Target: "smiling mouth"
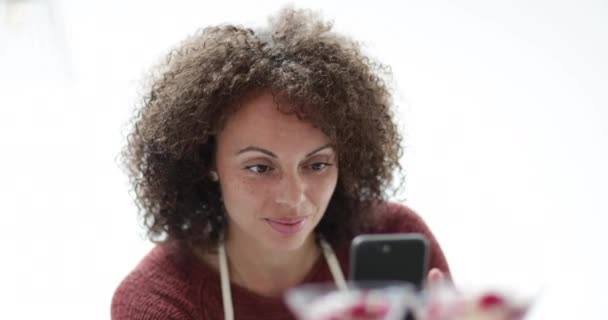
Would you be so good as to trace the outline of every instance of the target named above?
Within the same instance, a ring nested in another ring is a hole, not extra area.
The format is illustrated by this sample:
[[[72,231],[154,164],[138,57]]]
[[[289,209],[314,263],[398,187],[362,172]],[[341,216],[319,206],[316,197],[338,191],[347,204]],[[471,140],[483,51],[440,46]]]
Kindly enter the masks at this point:
[[[289,219],[265,219],[268,223],[272,229],[284,235],[292,235],[297,233],[303,229],[307,221],[308,217],[299,217],[301,218]]]

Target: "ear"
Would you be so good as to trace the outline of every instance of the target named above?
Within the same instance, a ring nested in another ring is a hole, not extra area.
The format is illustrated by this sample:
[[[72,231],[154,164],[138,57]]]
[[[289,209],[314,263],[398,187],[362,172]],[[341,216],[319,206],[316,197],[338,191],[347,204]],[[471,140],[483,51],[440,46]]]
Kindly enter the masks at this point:
[[[215,139],[214,137],[210,137],[209,145],[211,148],[210,154],[207,156],[210,158],[206,159],[209,161],[208,169],[209,168],[208,176],[211,181],[215,182],[219,181],[219,177],[217,169],[216,160],[216,154]]]
[[[210,180],[215,182],[219,181],[219,177],[217,171],[215,170],[210,170],[209,173],[209,178],[212,179]]]

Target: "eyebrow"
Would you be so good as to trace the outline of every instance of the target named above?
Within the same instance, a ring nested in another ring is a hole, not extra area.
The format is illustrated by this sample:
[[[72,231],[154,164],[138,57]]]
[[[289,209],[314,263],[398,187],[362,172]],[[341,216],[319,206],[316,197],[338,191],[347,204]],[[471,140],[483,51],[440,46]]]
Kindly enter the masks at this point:
[[[239,155],[246,152],[254,152],[252,151],[259,152],[265,154],[274,158],[278,158],[278,156],[272,152],[266,149],[254,146],[248,146],[238,151],[237,155]],[[320,151],[328,148],[332,148],[331,144],[327,144],[315,149],[307,154],[306,157],[309,157],[315,154]]]

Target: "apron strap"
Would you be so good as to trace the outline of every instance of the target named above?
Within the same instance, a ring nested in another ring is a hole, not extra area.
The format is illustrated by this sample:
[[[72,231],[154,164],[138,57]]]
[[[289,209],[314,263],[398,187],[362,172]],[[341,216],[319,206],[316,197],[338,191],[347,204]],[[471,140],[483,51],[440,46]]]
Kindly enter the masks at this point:
[[[218,253],[222,298],[225,320],[234,320],[234,312],[231,291],[229,276],[227,257],[223,237],[218,244]],[[338,260],[331,246],[323,237],[319,236],[319,243],[323,254],[326,260],[335,283],[339,290],[346,290],[347,288],[346,281]]]
[[[347,286],[345,278],[338,260],[332,248],[328,242],[320,235],[319,241],[324,256],[326,260],[335,283],[339,290],[347,290]]]
[[[225,320],[234,320],[234,314],[229,275],[228,266],[225,247],[224,244],[223,239],[220,239],[220,242],[218,246],[218,253],[220,272],[222,298]]]

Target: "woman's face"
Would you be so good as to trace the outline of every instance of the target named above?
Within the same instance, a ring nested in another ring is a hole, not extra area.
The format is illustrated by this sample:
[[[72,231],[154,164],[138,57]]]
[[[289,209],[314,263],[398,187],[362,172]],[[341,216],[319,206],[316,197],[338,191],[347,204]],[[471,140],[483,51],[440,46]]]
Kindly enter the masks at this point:
[[[330,140],[322,131],[299,119],[294,115],[287,115],[277,110],[277,106],[271,94],[263,94],[248,100],[244,101],[238,111],[230,117],[221,133],[217,135],[216,168],[218,173],[225,207],[229,216],[228,237],[249,241],[254,245],[281,250],[293,250],[302,246],[324,214],[337,183],[338,171],[336,154],[330,145]]]

